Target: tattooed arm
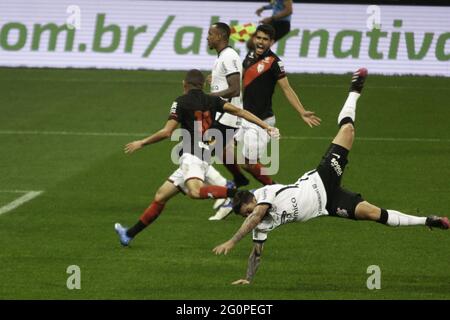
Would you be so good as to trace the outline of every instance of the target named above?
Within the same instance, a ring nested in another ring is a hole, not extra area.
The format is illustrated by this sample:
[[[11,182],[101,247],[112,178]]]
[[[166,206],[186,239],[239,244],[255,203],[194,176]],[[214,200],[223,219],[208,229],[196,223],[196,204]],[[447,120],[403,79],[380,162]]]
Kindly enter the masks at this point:
[[[248,216],[234,236],[229,240],[213,249],[213,252],[218,255],[222,253],[226,255],[240,240],[257,226],[263,218],[270,206],[266,204],[262,204],[256,206],[252,213]]]
[[[232,284],[250,284],[260,264],[263,247],[263,242],[254,242],[254,247],[253,245],[252,251],[248,259],[248,264],[246,277],[247,278],[234,281]]]

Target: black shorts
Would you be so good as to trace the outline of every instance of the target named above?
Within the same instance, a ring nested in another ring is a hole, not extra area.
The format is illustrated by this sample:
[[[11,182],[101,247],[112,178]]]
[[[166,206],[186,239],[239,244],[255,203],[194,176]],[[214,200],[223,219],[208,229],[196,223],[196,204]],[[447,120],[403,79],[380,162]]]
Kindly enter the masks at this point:
[[[272,21],[271,24],[274,27],[275,31],[275,42],[282,38],[287,34],[288,34],[291,28],[291,24],[290,21],[286,21],[280,20],[282,21]]]
[[[340,145],[331,144],[329,148],[323,157],[317,169],[318,172],[324,184],[327,195],[327,200],[326,209],[331,216],[338,216],[348,218],[355,219],[355,209],[358,203],[364,201],[360,194],[343,189],[340,184],[345,167],[348,162],[347,158],[349,151]]]

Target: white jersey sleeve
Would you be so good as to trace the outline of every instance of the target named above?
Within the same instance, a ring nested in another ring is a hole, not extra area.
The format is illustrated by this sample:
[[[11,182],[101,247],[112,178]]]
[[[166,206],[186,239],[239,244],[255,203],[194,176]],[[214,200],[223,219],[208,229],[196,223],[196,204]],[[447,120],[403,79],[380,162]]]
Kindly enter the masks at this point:
[[[242,62],[240,57],[234,49],[230,47],[227,47],[220,52],[218,57],[215,62],[212,71],[211,88],[211,92],[217,92],[225,90],[228,88],[228,84],[227,77],[234,74],[238,74],[240,79],[242,79]],[[240,121],[238,117],[227,113],[216,113],[216,120],[225,125],[236,128],[240,125]],[[227,100],[237,107],[242,108],[242,89],[239,96]]]
[[[269,185],[258,189],[254,192],[255,199],[256,197],[257,204],[267,204],[271,206],[271,208],[275,199],[276,191],[280,188],[275,186],[277,185]]]

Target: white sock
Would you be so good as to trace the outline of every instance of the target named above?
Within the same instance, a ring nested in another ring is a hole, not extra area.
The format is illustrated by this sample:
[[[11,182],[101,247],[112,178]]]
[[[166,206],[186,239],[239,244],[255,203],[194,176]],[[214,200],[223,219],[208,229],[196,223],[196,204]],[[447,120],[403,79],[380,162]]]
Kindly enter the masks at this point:
[[[338,117],[338,124],[340,124],[341,120],[347,117],[350,117],[353,121],[354,123],[356,115],[356,113],[355,115],[356,109],[356,105],[357,101],[360,96],[360,94],[356,92],[350,92]]]
[[[426,217],[420,217],[404,214],[400,212],[393,210],[389,210],[388,208],[387,213],[388,211],[388,216],[387,225],[396,227],[401,226],[402,226],[425,225],[426,219]]]

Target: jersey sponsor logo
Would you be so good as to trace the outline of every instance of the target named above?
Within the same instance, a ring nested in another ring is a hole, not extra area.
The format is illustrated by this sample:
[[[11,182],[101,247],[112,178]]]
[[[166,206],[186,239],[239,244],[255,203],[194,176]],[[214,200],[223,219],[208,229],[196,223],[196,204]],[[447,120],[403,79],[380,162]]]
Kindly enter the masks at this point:
[[[236,71],[239,71],[238,63],[237,60],[233,59],[235,60],[232,60],[233,65]]]
[[[263,190],[263,194],[262,199],[263,200],[267,199],[267,190]]]
[[[284,67],[284,63],[280,60],[277,62],[281,72],[284,73],[285,71]]]
[[[314,183],[311,185],[314,191],[317,196],[318,204],[318,211],[320,212],[322,210],[323,206],[322,198],[318,187],[317,184]]]
[[[341,217],[346,218],[350,217],[349,216],[349,215],[346,209],[343,209],[338,207],[336,210],[336,214]]]
[[[175,120],[178,121],[178,116],[176,112],[177,110],[177,102],[175,102],[177,101],[173,102],[171,106],[169,119]]]
[[[332,153],[332,155],[333,155],[338,159],[340,159],[340,155],[335,153]]]
[[[228,70],[224,62],[222,62],[223,73],[224,72],[226,75],[228,72]]]
[[[292,207],[294,215],[294,216],[298,216],[299,212],[298,205],[297,201],[295,197],[292,197],[291,200]]]
[[[341,176],[342,174],[342,169],[340,165],[336,159],[334,158],[332,158],[330,162],[332,167],[338,176]]]
[[[171,106],[170,113],[176,113],[177,107],[177,102],[175,102],[177,101],[173,102]]]

